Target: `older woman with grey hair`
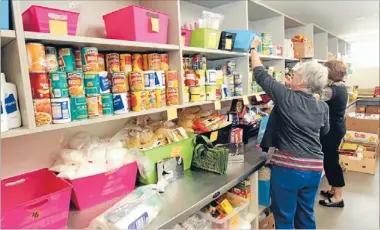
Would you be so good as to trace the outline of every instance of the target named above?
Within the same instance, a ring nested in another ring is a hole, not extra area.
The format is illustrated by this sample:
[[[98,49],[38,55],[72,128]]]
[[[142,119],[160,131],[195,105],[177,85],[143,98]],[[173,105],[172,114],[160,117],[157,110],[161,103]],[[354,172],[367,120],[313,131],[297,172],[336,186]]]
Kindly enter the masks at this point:
[[[321,91],[327,83],[328,69],[317,62],[307,62],[302,64],[289,83],[290,90],[284,85],[275,81],[264,69],[256,50],[262,40],[256,37],[251,46],[250,54],[255,80],[271,98],[275,105],[270,117],[266,131],[261,146],[276,148],[271,160],[271,190],[272,208],[277,229],[315,229],[314,202],[320,184],[323,167],[323,154],[319,136],[326,134],[329,130],[329,109],[327,103],[314,99],[313,94]],[[272,140],[267,141],[268,137]]]

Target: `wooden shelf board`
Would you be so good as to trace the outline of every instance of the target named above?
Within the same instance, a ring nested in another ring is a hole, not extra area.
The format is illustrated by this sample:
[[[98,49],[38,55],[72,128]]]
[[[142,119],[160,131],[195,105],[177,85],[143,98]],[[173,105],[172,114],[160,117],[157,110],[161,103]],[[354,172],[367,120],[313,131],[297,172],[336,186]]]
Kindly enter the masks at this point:
[[[232,58],[239,57],[243,57],[247,55],[247,53],[241,52],[226,51],[222,50],[214,49],[209,49],[197,47],[192,47],[184,46],[186,47],[182,47],[182,51],[183,55],[187,55],[200,54],[205,56],[210,60],[214,60]]]

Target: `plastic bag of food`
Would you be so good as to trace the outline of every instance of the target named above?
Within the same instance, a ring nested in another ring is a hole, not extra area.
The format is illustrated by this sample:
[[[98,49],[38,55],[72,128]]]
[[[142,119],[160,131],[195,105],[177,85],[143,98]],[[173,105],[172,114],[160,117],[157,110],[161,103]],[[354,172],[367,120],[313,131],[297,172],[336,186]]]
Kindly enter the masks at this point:
[[[93,220],[91,222],[89,226],[90,229],[142,229],[148,226],[151,221],[154,220],[162,208],[163,206],[163,202],[162,198],[157,190],[156,190],[154,185],[150,185],[146,186],[142,186],[137,188],[131,193],[127,196],[118,202],[112,207],[105,212],[98,216]]]

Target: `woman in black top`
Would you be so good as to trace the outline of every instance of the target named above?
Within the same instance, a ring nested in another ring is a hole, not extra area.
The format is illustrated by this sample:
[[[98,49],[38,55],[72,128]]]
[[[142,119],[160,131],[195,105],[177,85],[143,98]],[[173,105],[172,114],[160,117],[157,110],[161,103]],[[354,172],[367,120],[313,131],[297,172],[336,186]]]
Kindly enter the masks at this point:
[[[348,96],[346,88],[343,80],[347,72],[347,66],[341,61],[333,60],[325,63],[325,65],[329,70],[328,79],[329,77],[329,85],[323,91],[321,98],[323,100],[328,104],[329,108],[330,132],[326,135],[321,137],[322,150],[324,154],[324,168],[328,182],[331,187],[331,189],[327,191],[322,190],[320,194],[328,198],[325,200],[320,200],[318,204],[328,207],[344,207],[343,196],[343,188],[345,185],[342,169],[339,162],[339,157],[338,148],[346,132],[345,120],[344,119]]]

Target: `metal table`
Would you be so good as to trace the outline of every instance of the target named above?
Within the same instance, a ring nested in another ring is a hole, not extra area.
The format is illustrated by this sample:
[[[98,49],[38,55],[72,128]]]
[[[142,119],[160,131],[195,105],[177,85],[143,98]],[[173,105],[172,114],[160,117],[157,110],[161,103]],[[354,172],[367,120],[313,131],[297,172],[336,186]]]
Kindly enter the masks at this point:
[[[251,144],[246,146],[245,159],[245,163],[237,163],[228,165],[228,169],[226,175],[220,175],[200,170],[192,171],[186,170],[184,178],[168,185],[165,189],[165,193],[162,194],[164,201],[164,207],[148,227],[149,229],[170,228],[176,224],[185,220],[192,214],[198,211],[218,196],[226,192],[233,187],[263,166],[269,158],[268,154],[262,152],[260,148],[254,148]],[[70,211],[68,228],[73,229],[80,229],[88,227],[91,220],[105,211],[122,198],[117,198],[110,201],[82,211]],[[252,191],[252,196],[256,193]]]

